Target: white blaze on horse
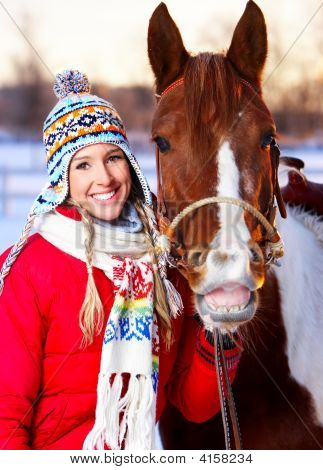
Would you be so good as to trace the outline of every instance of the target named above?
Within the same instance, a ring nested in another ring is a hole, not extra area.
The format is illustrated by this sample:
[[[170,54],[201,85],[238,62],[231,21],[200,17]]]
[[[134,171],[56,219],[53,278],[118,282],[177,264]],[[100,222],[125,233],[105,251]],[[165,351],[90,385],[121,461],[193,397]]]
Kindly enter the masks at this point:
[[[194,57],[186,51],[179,31],[164,4],[159,4],[150,21],[148,36],[148,54],[156,79],[156,93],[159,100],[152,126],[152,136],[158,147],[158,207],[162,223],[166,225],[191,204],[193,208],[172,230],[173,253],[195,296],[196,307],[201,319],[209,328],[216,327],[232,331],[238,329],[244,339],[244,350],[233,389],[245,448],[294,449],[323,447],[323,316],[321,312],[323,301],[323,224],[317,217],[298,209],[289,209],[287,218],[278,181],[279,150],[276,143],[276,130],[274,120],[263,99],[261,78],[267,55],[267,33],[263,14],[253,1],[249,1],[233,35],[227,54],[201,53]],[[200,425],[186,422],[176,410],[169,408],[162,421],[161,427],[165,448],[223,448],[221,419],[217,415],[212,422]],[[285,255],[279,268],[273,263],[277,254],[271,247],[280,243],[279,234],[268,230],[261,217],[271,226],[275,223],[275,204],[281,213],[277,215],[278,228],[285,245]],[[206,199],[212,203],[199,206],[197,202]]]

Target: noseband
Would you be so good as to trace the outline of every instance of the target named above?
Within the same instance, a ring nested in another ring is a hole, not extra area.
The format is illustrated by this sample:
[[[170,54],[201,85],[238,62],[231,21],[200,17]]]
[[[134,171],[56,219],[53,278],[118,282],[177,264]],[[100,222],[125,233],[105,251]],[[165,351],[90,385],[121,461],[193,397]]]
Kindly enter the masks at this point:
[[[194,210],[209,204],[228,204],[240,207],[255,216],[265,229],[267,236],[263,241],[265,254],[266,265],[275,264],[279,264],[277,260],[284,255],[284,245],[280,235],[275,226],[275,218],[276,212],[275,197],[282,217],[286,219],[286,212],[278,181],[278,168],[280,152],[278,144],[275,141],[271,148],[273,196],[271,204],[268,208],[266,217],[254,207],[246,201],[230,197],[209,197],[196,201],[189,205],[183,210],[170,222],[167,216],[167,210],[163,194],[161,176],[161,169],[159,149],[156,144],[157,191],[157,217],[160,230],[163,234],[160,240],[160,249],[169,255],[172,247],[176,240],[176,228],[183,218]],[[181,268],[181,271],[187,270],[187,265],[184,260],[185,252],[178,244],[174,248],[177,253],[176,259],[174,258],[176,266]],[[182,77],[167,87],[161,95],[155,95],[159,104],[162,98],[177,87],[184,84],[184,78]],[[250,88],[254,93],[258,93],[250,83],[241,78],[242,83]]]

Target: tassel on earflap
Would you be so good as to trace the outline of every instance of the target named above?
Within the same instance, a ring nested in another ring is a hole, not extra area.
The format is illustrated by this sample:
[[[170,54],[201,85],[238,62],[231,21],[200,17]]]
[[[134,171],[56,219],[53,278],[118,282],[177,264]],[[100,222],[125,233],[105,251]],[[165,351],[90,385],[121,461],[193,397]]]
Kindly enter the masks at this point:
[[[167,266],[170,264],[168,260],[168,255],[170,248],[170,243],[168,237],[165,235],[161,235],[159,232],[155,215],[153,208],[147,205],[143,205],[144,209],[146,213],[154,243],[157,253],[157,258],[158,266],[161,276],[165,291],[166,297],[170,311],[171,318],[176,318],[183,310],[183,303],[180,295],[173,284],[167,277]]]
[[[176,289],[172,282],[165,278],[163,281],[166,293],[166,296],[170,310],[170,311],[172,318],[176,318],[178,315],[182,313],[184,307],[183,306],[182,300],[180,295]]]

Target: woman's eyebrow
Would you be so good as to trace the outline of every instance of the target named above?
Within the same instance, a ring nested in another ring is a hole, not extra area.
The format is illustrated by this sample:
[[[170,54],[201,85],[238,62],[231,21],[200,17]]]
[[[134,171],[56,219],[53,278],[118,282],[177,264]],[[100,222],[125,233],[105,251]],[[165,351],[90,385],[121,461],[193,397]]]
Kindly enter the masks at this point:
[[[75,157],[74,156],[73,161],[78,161],[83,159],[92,158],[91,155],[85,155],[83,156]],[[122,150],[120,149],[112,149],[108,151],[107,151],[105,155],[105,157],[109,155],[118,151],[122,152]]]

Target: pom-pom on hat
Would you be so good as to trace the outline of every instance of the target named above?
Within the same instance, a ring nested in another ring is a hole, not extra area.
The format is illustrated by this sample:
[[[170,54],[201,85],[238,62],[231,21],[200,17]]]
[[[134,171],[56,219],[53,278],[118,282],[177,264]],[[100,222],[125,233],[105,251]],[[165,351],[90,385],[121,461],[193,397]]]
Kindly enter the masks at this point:
[[[86,93],[90,93],[90,85],[87,76],[83,73],[77,70],[67,70],[62,73],[58,73],[56,76],[53,88],[55,94],[58,99],[64,99],[68,94],[75,93],[80,93],[84,92]]]

